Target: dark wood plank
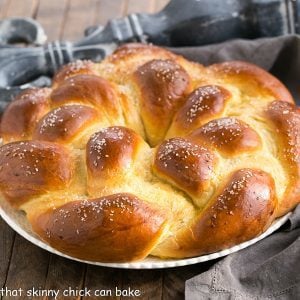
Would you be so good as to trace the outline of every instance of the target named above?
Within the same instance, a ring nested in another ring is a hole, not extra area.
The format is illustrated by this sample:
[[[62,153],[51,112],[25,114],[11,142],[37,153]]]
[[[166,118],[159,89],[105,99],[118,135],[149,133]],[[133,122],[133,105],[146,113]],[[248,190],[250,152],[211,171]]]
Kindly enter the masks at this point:
[[[175,268],[167,269],[164,272],[163,296],[163,300],[174,300],[178,299],[179,300],[184,299],[185,281],[199,274],[208,270],[216,261],[209,261],[203,263],[187,266]]]
[[[37,16],[36,18],[41,24],[43,26],[49,41],[57,40],[61,35],[63,31],[64,22],[64,18],[67,10],[69,6],[69,0],[51,0],[47,1],[41,0],[38,7],[37,12]]]
[[[67,299],[72,300],[80,299],[80,296],[76,296],[76,289],[80,291],[83,287],[84,278],[85,270],[85,265],[77,262],[60,257],[56,255],[51,255],[48,270],[45,286],[45,289],[50,290],[58,290],[60,295],[56,298],[57,300],[64,299],[68,296]],[[75,290],[75,292],[71,291],[69,292],[69,288]],[[68,291],[66,295],[64,297],[64,291]],[[46,299],[54,299],[54,297],[50,297]]]
[[[95,0],[88,0],[84,1],[80,0],[70,0],[70,5],[65,18],[65,23],[62,35],[62,38],[65,39],[74,41],[79,39],[84,36],[84,29],[94,24],[95,17],[96,13],[97,3]]]
[[[37,247],[20,236],[16,235],[14,246],[7,276],[6,284],[5,285],[8,289],[12,290],[21,288],[26,292],[34,287],[43,289],[45,285],[45,282],[48,270],[49,258],[49,253]],[[17,299],[23,300],[28,299],[25,293]],[[11,299],[11,297],[3,297],[3,299],[7,300]],[[42,297],[36,297],[33,299],[42,299]]]
[[[122,288],[122,279],[123,275],[126,276],[126,271],[117,269],[94,266],[89,265],[87,268],[85,280],[85,287],[93,291],[97,290],[105,292],[106,291],[111,291],[111,296],[104,296],[100,299],[121,299],[115,295],[115,291],[116,287],[120,289]],[[95,295],[90,297],[83,297],[82,300],[98,300],[100,296]]]
[[[1,244],[0,249],[0,288],[1,288],[5,285],[7,274],[8,269],[11,258],[13,247],[15,237],[15,233],[0,217],[0,240]]]
[[[5,10],[5,16],[2,17],[32,17],[34,14],[37,8],[38,1],[36,0],[25,0],[21,1],[11,1],[7,2]]]
[[[163,276],[163,270],[129,270],[125,271],[124,270],[122,289],[124,292],[130,290],[128,289],[134,290],[138,290],[139,295],[138,299],[149,299],[157,300],[162,298]],[[125,295],[124,297],[121,297],[121,299],[137,299],[136,297],[129,297]]]

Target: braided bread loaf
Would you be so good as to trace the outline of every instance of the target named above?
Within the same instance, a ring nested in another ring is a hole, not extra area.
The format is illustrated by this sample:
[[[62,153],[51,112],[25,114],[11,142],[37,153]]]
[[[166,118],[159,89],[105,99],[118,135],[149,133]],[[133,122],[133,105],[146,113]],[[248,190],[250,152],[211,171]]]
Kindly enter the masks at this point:
[[[119,48],[116,52],[99,64],[81,60],[63,67],[53,80],[53,88],[29,89],[18,96],[5,110],[1,123],[1,132],[4,144],[0,149],[0,189],[2,197],[16,208],[25,211],[32,228],[42,239],[61,252],[81,259],[106,262],[139,260],[149,255],[177,258],[189,257],[220,250],[253,238],[263,232],[275,218],[293,209],[300,199],[300,112],[286,88],[269,73],[253,65],[243,62],[227,62],[206,67],[186,60],[161,48],[139,44],[129,44]]]

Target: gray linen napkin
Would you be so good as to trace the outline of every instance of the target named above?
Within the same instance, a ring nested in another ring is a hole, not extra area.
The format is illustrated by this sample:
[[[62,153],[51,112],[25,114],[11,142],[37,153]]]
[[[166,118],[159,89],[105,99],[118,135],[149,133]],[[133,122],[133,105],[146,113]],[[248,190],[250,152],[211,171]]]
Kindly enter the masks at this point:
[[[186,282],[185,289],[185,295],[187,300],[210,299],[242,300],[249,299],[300,299],[300,204],[298,206],[283,229],[263,240],[245,249],[230,255],[217,263],[208,271],[194,277]]]
[[[185,295],[187,300],[210,299],[291,299],[300,299],[300,206],[299,204],[287,223],[278,231],[265,239],[241,251],[234,253],[219,261],[207,271],[188,280],[185,287]],[[245,40],[235,40],[216,45],[172,49],[188,58],[206,65],[227,60],[245,60],[259,65],[272,73],[285,83],[295,98],[300,105],[300,37],[291,35],[277,38],[267,38],[249,41]]]

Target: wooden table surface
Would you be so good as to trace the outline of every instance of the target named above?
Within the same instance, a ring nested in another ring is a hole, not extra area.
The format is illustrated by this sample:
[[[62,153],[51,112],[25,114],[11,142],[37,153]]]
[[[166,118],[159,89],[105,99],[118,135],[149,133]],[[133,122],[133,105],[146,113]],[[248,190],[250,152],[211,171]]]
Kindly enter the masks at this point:
[[[26,291],[34,287],[38,289],[58,289],[62,291],[69,288],[76,289],[105,290],[126,289],[130,288],[142,291],[139,299],[183,299],[185,280],[208,269],[212,262],[185,267],[161,270],[127,270],[107,268],[88,265],[71,261],[49,253],[33,245],[17,234],[0,218],[0,288],[7,288],[12,291],[20,288]],[[169,0],[0,0],[0,19],[15,16],[23,16],[32,17],[42,24],[50,41],[59,39],[76,40],[83,36],[83,32],[86,27],[96,24],[105,24],[108,19],[134,12],[154,12],[162,8]],[[100,297],[85,297],[77,296],[65,298],[60,296],[56,299],[100,299]],[[20,297],[2,297],[0,292],[0,299],[30,299],[24,294]],[[34,297],[34,299],[55,299],[52,297]],[[123,298],[114,296],[108,299],[116,299]],[[122,297],[127,300],[132,297]]]

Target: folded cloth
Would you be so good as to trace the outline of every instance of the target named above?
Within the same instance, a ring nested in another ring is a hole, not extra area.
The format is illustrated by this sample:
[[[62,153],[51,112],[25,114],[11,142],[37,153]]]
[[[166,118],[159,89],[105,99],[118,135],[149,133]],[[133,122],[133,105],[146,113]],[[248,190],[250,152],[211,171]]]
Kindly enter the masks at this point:
[[[287,224],[278,232],[241,251],[232,254],[217,263],[209,270],[186,281],[185,290],[185,295],[187,300],[200,299],[296,299],[300,299],[300,204],[290,217]]]
[[[200,299],[295,299],[300,299],[300,205],[298,205],[286,224],[279,231],[244,250],[234,253],[219,261],[207,271],[186,281],[185,294],[187,300]],[[295,35],[272,38],[267,38],[249,41],[245,40],[234,40],[220,44],[201,47],[194,47],[171,49],[190,59],[206,65],[229,60],[243,60],[254,63],[271,72],[285,84],[292,93],[298,104],[300,104],[300,37]]]

